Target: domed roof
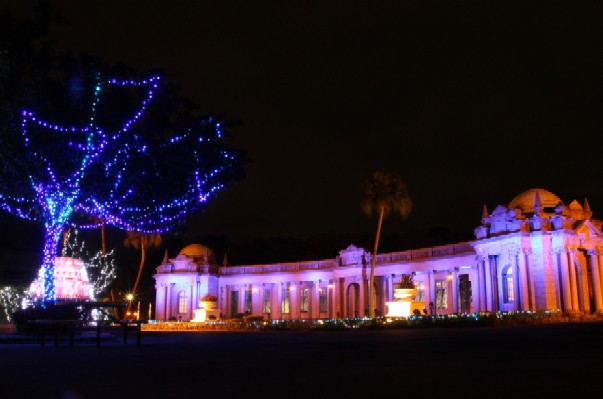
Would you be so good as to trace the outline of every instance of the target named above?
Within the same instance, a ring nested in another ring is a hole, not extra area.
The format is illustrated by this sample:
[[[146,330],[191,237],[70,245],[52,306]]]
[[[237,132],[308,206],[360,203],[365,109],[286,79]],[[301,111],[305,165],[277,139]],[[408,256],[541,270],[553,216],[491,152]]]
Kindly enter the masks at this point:
[[[208,264],[215,264],[216,262],[215,256],[212,250],[205,246],[201,244],[190,244],[182,249],[179,254],[184,255],[188,257],[193,258],[198,261],[201,260],[206,260]]]
[[[534,205],[536,194],[537,192],[538,194],[543,208],[555,208],[560,203],[564,204],[559,197],[547,190],[540,188],[533,188],[519,194],[509,203],[508,207],[509,209],[520,208],[523,213],[529,213],[534,212]]]

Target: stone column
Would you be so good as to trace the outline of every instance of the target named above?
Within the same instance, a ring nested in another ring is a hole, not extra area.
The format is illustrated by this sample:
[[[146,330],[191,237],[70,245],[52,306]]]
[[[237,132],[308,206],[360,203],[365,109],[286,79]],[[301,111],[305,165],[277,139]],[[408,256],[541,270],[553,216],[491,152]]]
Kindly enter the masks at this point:
[[[429,304],[431,296],[431,289],[433,277],[430,272],[426,272],[425,275],[426,276],[424,288],[425,288],[424,298],[425,306],[425,311],[426,309],[429,315]]]
[[[575,264],[575,258],[574,251],[572,248],[569,252],[569,272],[570,282],[571,296],[572,310],[579,311],[580,309],[578,297],[578,282]]]
[[[523,299],[520,293],[520,286],[519,259],[518,259],[520,251],[514,251],[513,262],[512,269],[513,267],[513,280],[514,300],[513,307],[515,311],[521,310]]]
[[[528,249],[525,253],[526,253],[526,267],[528,283],[528,293],[533,310],[537,310],[537,304],[535,287],[534,276],[534,264],[532,258],[532,250]]]
[[[287,285],[288,290],[289,294],[289,317],[287,318],[291,319],[295,318],[294,313],[299,308],[297,298],[298,293],[299,295],[299,287],[298,283],[293,282],[289,282]]]
[[[278,319],[282,320],[284,319],[283,314],[282,304],[283,298],[283,290],[287,287],[283,285],[283,281],[276,285],[278,286],[276,287],[277,295],[277,308],[276,308],[274,313],[277,317]]]
[[[591,308],[589,294],[588,278],[587,265],[588,260],[583,256],[584,262],[580,262],[580,260],[576,259],[577,263],[576,267],[577,275],[579,298],[581,309],[584,313],[589,314],[591,313]]]
[[[271,296],[270,315],[270,319],[278,318],[280,313],[279,308],[279,293],[278,288],[279,284],[275,283],[270,283],[272,284],[269,284],[271,291]]]
[[[169,290],[168,285],[164,284],[163,290],[162,307],[161,312],[164,321],[168,320],[168,314],[167,312],[168,306]],[[159,309],[156,309],[157,313]]]
[[[599,265],[599,256],[595,250],[591,250],[589,253],[591,264],[592,281],[595,306],[595,310],[597,314],[601,314],[603,311],[603,303],[601,281]]]
[[[598,259],[597,265],[597,269],[599,272],[599,277],[598,284],[599,282],[599,287],[601,287],[601,299],[602,305],[601,303],[602,311],[603,314],[603,252],[602,254],[600,250],[597,250],[597,261]]]
[[[520,249],[518,257],[518,265],[520,273],[520,291],[522,300],[521,301],[521,310],[527,311],[532,309],[531,302],[529,295],[529,283],[527,267],[526,259],[526,255],[523,250]]]
[[[167,319],[169,319],[173,314],[173,292],[175,284],[176,283],[170,283],[169,295],[168,300],[168,304]]]
[[[430,290],[429,301],[433,303],[433,314],[436,315],[437,313],[437,305],[436,294],[435,279],[437,271],[438,270],[434,270],[431,272],[430,285]],[[428,303],[428,308],[431,312],[431,309]]]
[[[308,319],[312,320],[320,318],[319,299],[320,280],[310,282],[309,296],[309,300]]]
[[[459,286],[458,277],[458,273],[459,269],[458,268],[454,268],[452,272],[452,305],[452,312],[456,314],[457,313],[459,312],[458,305],[458,284]]]
[[[486,311],[494,312],[495,310],[493,298],[493,285],[492,267],[489,255],[486,255],[484,259],[484,272],[485,270],[484,277],[485,281],[486,303]]]
[[[194,306],[194,283],[195,282],[191,283],[189,287],[190,289],[190,295],[189,308],[187,309],[188,319],[190,320],[194,319],[193,318],[194,313],[193,312],[196,306]]]
[[[263,292],[260,288],[259,284],[252,284],[251,287],[251,295],[252,299],[251,312],[254,315],[261,315],[262,313],[263,300],[262,296]]]
[[[231,297],[231,293],[230,295],[231,290],[230,285],[226,285],[223,289],[223,303],[222,301],[223,307],[223,313],[225,318],[229,318],[233,316],[230,313],[231,309],[230,305]]]
[[[301,302],[302,294],[303,294],[302,290],[306,288],[306,285],[304,285],[304,282],[300,281],[298,282],[295,297],[296,299],[295,310],[294,314],[292,311],[292,318],[297,318],[301,319],[305,316],[301,313]],[[308,292],[308,298],[307,298],[309,301],[309,294]],[[305,315],[307,318],[307,313]]]
[[[335,280],[329,280],[327,287],[327,293],[328,315],[330,319],[331,319],[335,318],[337,310],[336,303],[337,305],[336,296],[336,284]]]
[[[477,307],[478,305],[477,311],[486,311],[486,303],[485,280],[485,272],[484,267],[485,261],[484,256],[477,256],[477,268],[476,291],[478,296],[477,301]]]

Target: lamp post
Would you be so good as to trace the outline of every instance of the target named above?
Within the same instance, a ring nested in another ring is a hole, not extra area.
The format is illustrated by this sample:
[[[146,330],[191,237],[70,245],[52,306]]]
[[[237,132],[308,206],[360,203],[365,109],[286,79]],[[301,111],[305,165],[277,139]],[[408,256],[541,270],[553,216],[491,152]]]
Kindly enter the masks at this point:
[[[126,300],[128,301],[128,306],[127,308],[128,310],[125,316],[126,316],[126,318],[130,319],[131,305],[132,301],[134,297],[132,293],[128,293],[126,296]]]

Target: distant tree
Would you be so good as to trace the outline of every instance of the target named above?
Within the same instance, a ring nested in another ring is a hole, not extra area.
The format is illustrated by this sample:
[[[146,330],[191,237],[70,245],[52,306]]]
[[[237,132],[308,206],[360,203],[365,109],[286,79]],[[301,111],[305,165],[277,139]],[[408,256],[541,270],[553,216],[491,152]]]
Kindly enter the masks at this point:
[[[124,245],[128,248],[140,249],[141,253],[141,259],[139,264],[137,276],[131,293],[132,297],[136,299],[136,295],[142,272],[145,263],[146,249],[160,246],[162,242],[161,234],[145,234],[134,231],[127,232],[127,237],[124,241]],[[128,301],[128,303],[125,314],[127,315],[130,310],[132,301]]]
[[[378,221],[372,256],[369,283],[369,317],[375,318],[374,276],[377,253],[383,220],[388,215],[392,212],[396,212],[400,214],[403,219],[406,219],[412,210],[412,201],[406,184],[398,173],[387,171],[376,171],[368,179],[364,181],[364,197],[362,201],[362,208],[366,214],[371,215],[376,212],[378,213]]]

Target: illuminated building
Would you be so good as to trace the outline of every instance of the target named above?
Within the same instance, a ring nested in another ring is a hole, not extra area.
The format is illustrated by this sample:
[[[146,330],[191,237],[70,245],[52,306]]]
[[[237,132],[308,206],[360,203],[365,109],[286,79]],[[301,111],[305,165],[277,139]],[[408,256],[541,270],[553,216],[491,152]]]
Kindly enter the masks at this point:
[[[555,194],[543,189],[530,189],[516,196],[507,206],[498,205],[491,214],[484,206],[481,225],[474,230],[475,240],[429,248],[377,254],[375,273],[375,296],[378,315],[387,315],[387,302],[393,302],[396,285],[403,274],[412,274],[415,285],[415,301],[423,305],[424,312],[439,315],[461,313],[559,310],[575,317],[590,318],[603,314],[602,253],[603,244],[602,221],[593,219],[587,199],[582,205],[575,200],[566,205]],[[217,267],[212,251],[201,245],[195,244],[184,248],[175,259],[165,258],[156,273],[156,320],[167,320],[173,317],[182,320],[192,320],[201,298],[208,294],[217,298],[217,307],[223,319],[246,313],[273,319],[310,319],[348,317],[362,317],[368,315],[368,270],[371,258],[370,252],[352,245],[340,251],[334,259],[273,264]]]

